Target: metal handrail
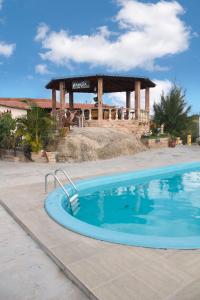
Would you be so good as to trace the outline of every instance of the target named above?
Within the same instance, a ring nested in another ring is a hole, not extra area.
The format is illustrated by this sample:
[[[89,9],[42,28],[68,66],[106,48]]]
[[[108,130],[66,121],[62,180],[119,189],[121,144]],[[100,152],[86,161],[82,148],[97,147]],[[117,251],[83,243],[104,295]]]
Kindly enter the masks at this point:
[[[76,186],[73,182],[69,176],[66,172],[65,170],[64,172],[64,170],[60,168],[54,171],[54,175],[56,176],[58,172],[60,172],[64,174],[67,179],[71,184],[77,193],[78,191],[78,190]],[[56,181],[54,181],[55,185],[56,187]]]
[[[70,196],[68,192],[62,184],[56,175],[57,174],[51,173],[49,173],[45,175],[45,193],[49,192],[48,191],[48,187],[47,182],[48,184],[48,178],[49,176],[53,176],[54,178],[54,185],[55,183],[55,182],[59,182],[58,183],[66,195],[69,201],[70,197]]]

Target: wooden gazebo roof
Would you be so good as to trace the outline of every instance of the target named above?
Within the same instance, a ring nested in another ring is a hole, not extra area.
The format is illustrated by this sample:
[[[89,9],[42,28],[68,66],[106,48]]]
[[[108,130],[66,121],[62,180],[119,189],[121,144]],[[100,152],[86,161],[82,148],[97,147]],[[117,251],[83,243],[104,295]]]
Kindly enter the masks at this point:
[[[67,92],[84,93],[94,93],[97,91],[98,79],[101,78],[103,79],[103,93],[124,92],[130,92],[134,91],[135,82],[140,80],[141,84],[141,89],[152,88],[157,85],[148,78],[141,77],[123,76],[100,74],[91,75],[62,78],[52,79],[46,86],[47,89],[53,89],[60,90],[60,82],[65,82],[65,88]],[[77,88],[77,84],[81,84],[83,81],[83,86],[79,85]]]

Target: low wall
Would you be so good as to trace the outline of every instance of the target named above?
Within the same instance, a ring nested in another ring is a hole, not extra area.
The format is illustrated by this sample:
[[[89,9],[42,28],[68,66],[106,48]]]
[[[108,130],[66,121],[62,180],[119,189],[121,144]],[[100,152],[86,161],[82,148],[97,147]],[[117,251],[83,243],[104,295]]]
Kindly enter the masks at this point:
[[[167,138],[161,138],[153,139],[143,138],[142,141],[148,148],[159,148],[168,147],[169,143],[169,139]]]
[[[9,150],[0,149],[0,159],[3,160],[12,162],[25,161],[25,159],[24,155],[22,151],[14,151],[13,149]]]
[[[23,151],[6,150],[2,149],[0,151],[0,159],[5,161],[14,162],[24,162],[28,161],[25,157]],[[48,163],[46,162],[55,163],[56,161],[56,157],[57,153],[55,152],[45,152],[44,151],[45,155],[40,152],[38,153],[33,153],[32,151],[31,157],[34,162],[41,163]]]

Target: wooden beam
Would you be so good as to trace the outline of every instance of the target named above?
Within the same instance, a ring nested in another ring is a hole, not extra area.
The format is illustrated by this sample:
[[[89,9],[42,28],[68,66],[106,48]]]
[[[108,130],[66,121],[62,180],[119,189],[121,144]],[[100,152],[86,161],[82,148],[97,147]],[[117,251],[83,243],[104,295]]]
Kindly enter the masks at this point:
[[[52,112],[54,116],[56,112],[56,89],[52,89]]]
[[[98,78],[98,120],[101,121],[102,121],[103,117],[103,80],[102,78]]]
[[[141,93],[140,95],[141,89],[141,81],[135,81],[135,115],[136,119],[139,119],[140,114],[141,100]]]
[[[145,90],[145,111],[148,112],[150,111],[150,89],[148,86]]]
[[[65,84],[62,80],[60,83],[60,109],[63,110],[65,109]]]
[[[73,92],[69,92],[69,109],[72,110],[74,109],[74,96]]]
[[[126,108],[129,109],[131,108],[131,92],[129,91],[127,92],[126,93]]]

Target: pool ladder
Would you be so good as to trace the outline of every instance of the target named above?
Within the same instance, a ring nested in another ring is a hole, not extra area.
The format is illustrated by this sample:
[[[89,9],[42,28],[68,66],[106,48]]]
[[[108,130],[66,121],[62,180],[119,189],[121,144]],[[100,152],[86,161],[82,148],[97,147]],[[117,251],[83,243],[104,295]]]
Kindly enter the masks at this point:
[[[67,172],[60,168],[58,170],[57,168],[54,172],[50,172],[45,175],[45,193],[48,193],[48,177],[51,176],[54,178],[54,187],[56,188],[57,184],[57,182],[65,194],[68,200],[68,203],[73,214],[77,212],[79,210],[78,191],[77,187],[76,186],[71,179],[67,173]],[[71,197],[70,194],[63,184],[61,182],[59,178],[58,177],[58,173],[60,173],[64,174],[66,178],[72,187],[75,192]]]

